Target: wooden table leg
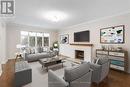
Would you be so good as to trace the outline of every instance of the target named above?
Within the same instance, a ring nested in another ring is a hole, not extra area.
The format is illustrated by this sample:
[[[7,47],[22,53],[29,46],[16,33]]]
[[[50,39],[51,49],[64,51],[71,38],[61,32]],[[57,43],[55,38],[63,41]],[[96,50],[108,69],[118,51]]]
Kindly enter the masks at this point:
[[[65,67],[63,65],[63,61],[62,63],[62,67]]]
[[[46,67],[47,73],[48,71],[48,67]]]

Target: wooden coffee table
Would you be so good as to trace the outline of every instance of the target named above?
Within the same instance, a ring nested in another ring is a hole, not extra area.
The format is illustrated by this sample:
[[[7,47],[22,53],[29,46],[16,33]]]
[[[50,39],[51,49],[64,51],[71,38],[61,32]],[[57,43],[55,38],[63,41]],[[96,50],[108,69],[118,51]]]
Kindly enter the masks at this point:
[[[64,60],[63,62],[64,58],[60,57],[51,57],[53,58],[49,58],[39,59],[39,63],[42,65],[42,69],[44,67],[46,67],[47,72],[48,71],[48,67],[53,65],[60,64],[61,62],[62,66],[63,67]]]

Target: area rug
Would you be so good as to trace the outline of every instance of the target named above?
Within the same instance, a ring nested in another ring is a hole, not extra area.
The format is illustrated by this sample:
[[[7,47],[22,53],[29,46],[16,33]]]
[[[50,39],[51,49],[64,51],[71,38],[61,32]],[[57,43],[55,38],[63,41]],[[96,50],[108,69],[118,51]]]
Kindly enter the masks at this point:
[[[41,64],[38,62],[33,62],[28,64],[31,66],[32,70],[32,83],[30,83],[22,87],[48,87],[48,73],[45,68],[45,67],[42,68]],[[58,75],[58,76],[63,77],[64,73],[64,68],[69,67],[73,64],[71,63],[73,62],[67,61],[64,63],[64,67],[61,67],[63,66],[59,64],[48,68],[52,70]]]

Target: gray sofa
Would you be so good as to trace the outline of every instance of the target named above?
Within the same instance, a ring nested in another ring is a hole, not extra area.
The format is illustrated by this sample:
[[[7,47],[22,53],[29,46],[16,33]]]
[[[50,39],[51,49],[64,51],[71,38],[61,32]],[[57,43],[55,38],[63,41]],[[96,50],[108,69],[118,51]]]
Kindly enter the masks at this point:
[[[80,64],[80,65],[69,68],[66,68],[64,71],[64,78],[62,77],[60,77],[53,72],[54,71],[49,70],[48,75],[48,87],[90,87],[91,85],[91,80],[92,70],[90,68],[90,64],[88,63],[83,63],[85,64]]]
[[[31,54],[27,53],[24,53],[23,56],[24,60],[29,61],[36,61],[43,58],[48,58],[56,56],[56,52],[55,51],[52,51],[48,52],[44,52]]]
[[[101,58],[97,60],[96,63],[91,63],[90,66],[92,70],[93,68],[92,81],[93,82],[97,83],[98,86],[101,81],[102,81],[108,76],[110,64],[110,60],[107,58]]]

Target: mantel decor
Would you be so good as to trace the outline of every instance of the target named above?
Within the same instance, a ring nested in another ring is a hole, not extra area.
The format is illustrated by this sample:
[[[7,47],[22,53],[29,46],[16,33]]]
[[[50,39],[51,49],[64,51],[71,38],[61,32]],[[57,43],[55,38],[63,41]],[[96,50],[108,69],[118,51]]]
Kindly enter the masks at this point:
[[[124,42],[125,37],[124,39],[125,33],[125,26],[124,25],[121,25],[117,26],[105,28],[100,29],[100,43],[107,44],[123,44]]]
[[[63,44],[69,44],[69,34],[63,34],[65,35],[60,35],[60,43]]]

